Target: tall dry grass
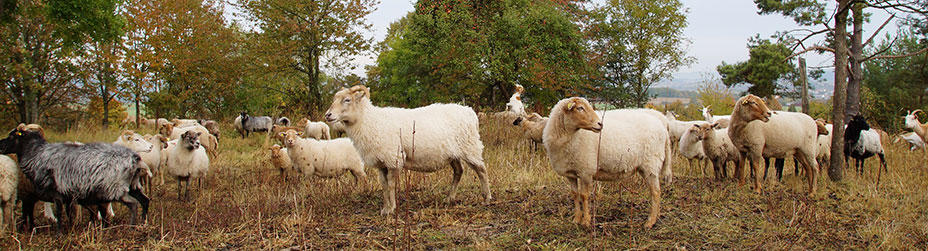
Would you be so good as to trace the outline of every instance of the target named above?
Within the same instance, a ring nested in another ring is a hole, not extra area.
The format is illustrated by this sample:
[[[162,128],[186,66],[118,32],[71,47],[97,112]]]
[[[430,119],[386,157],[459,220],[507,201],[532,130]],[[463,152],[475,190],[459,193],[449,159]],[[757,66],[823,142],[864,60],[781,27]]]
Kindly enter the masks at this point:
[[[47,220],[39,219],[41,227],[32,232],[4,233],[0,239],[0,249],[281,249],[288,248],[313,249],[589,249],[928,249],[928,205],[926,197],[926,151],[909,152],[905,146],[886,145],[890,173],[884,173],[878,187],[875,181],[876,160],[869,161],[865,177],[849,174],[840,184],[821,178],[819,194],[812,198],[804,196],[805,186],[800,177],[792,174],[792,162],[788,160],[783,182],[770,181],[763,194],[756,194],[732,181],[718,182],[680,157],[674,159],[675,184],[664,187],[662,215],[652,230],[641,229],[649,209],[647,190],[636,175],[620,182],[598,183],[594,200],[595,226],[591,229],[570,223],[571,205],[565,181],[551,170],[543,149],[532,152],[530,141],[518,138],[522,134],[507,121],[483,121],[481,131],[494,201],[484,205],[475,175],[466,167],[457,202],[444,200],[450,190],[451,168],[434,173],[404,173],[398,187],[398,207],[393,217],[378,216],[381,203],[379,183],[376,170],[368,170],[369,179],[356,187],[349,174],[333,180],[293,176],[290,180],[281,178],[269,163],[263,135],[242,139],[226,125],[219,158],[211,161],[211,169],[202,186],[191,191],[191,201],[178,201],[174,179],[147,192],[153,201],[147,224],[127,227],[126,207],[116,206],[115,226],[106,229],[82,221],[65,234],[57,233]],[[118,131],[80,130],[67,132],[49,132],[50,141],[114,141]]]

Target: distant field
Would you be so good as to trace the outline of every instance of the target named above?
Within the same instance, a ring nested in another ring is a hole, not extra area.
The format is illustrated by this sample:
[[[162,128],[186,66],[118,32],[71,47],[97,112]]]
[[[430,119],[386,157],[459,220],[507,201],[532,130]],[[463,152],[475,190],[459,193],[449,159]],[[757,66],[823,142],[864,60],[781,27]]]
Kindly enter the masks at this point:
[[[65,234],[57,233],[46,219],[39,219],[40,227],[33,232],[4,233],[0,239],[0,249],[212,249],[235,250],[271,249],[352,250],[389,249],[567,250],[582,249],[763,249],[767,250],[794,249],[927,249],[928,245],[928,175],[925,151],[909,152],[905,146],[886,144],[890,173],[884,173],[878,187],[875,181],[876,159],[869,161],[865,178],[849,172],[842,183],[832,183],[825,177],[819,179],[819,192],[812,198],[805,196],[806,188],[803,181],[793,174],[792,161],[788,162],[782,184],[769,179],[764,194],[757,194],[733,181],[719,182],[679,157],[674,158],[675,183],[664,186],[662,215],[653,229],[642,229],[649,207],[646,189],[636,175],[622,182],[598,183],[594,199],[595,227],[591,229],[570,223],[571,205],[565,180],[551,171],[543,149],[532,152],[530,142],[515,137],[521,134],[506,123],[490,121],[480,124],[494,201],[485,206],[473,172],[466,168],[457,201],[446,202],[451,180],[451,168],[434,173],[405,173],[399,185],[397,214],[388,218],[378,215],[381,203],[379,179],[375,170],[368,169],[368,182],[355,187],[349,174],[335,180],[312,178],[283,180],[268,162],[264,135],[242,139],[225,124],[219,158],[212,161],[210,172],[201,189],[191,190],[191,202],[180,202],[177,197],[175,180],[168,180],[147,193],[153,200],[147,224],[127,227],[128,218],[124,206],[116,205],[115,225],[105,229],[82,222]],[[119,131],[49,132],[50,141],[113,141]]]

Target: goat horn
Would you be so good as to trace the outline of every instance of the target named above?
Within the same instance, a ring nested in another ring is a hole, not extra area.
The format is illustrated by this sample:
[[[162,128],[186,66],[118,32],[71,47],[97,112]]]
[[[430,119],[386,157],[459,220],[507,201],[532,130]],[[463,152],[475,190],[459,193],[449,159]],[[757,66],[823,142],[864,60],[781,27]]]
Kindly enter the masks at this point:
[[[925,112],[920,109],[917,109],[915,110],[910,114],[914,114],[913,115],[916,113],[922,111],[920,112]]]

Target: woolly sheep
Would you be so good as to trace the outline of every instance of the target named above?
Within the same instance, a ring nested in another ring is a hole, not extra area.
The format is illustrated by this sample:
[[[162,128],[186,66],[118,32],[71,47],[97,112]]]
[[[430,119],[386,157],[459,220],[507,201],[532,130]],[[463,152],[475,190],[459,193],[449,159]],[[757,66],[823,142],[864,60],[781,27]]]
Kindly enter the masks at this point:
[[[676,114],[669,110],[665,115],[669,124],[669,132],[672,145],[676,145],[672,149],[677,149],[683,156],[691,161],[695,161],[703,166],[702,168],[704,174],[709,162],[705,154],[701,141],[697,141],[693,138],[689,140],[683,140],[683,137],[692,126],[694,125],[706,123],[705,121],[680,121],[676,119]]]
[[[218,154],[218,150],[219,146],[217,138],[211,134],[209,132],[206,128],[200,125],[196,125],[184,127],[175,127],[171,124],[167,124],[162,126],[160,131],[161,135],[170,139],[179,139],[181,135],[189,131],[193,131],[199,133],[199,141],[205,149],[205,150],[211,157],[215,158]]]
[[[712,161],[715,172],[716,179],[721,180],[727,177],[727,162],[734,162],[736,168],[741,166],[741,159],[740,152],[736,149],[728,135],[728,128],[721,128],[721,125],[717,123],[713,124],[704,123],[693,126],[688,133],[696,137],[697,139],[702,141],[703,149],[708,159]]]
[[[253,117],[248,115],[246,111],[242,111],[238,117],[234,120],[233,127],[241,134],[242,138],[249,136],[251,132],[266,132],[272,128],[273,121],[270,117],[264,116]]]
[[[371,102],[369,89],[361,84],[350,88],[341,90],[334,95],[332,104],[324,116],[328,122],[341,122],[345,124],[348,138],[350,138],[365,164],[379,169],[383,190],[384,204],[380,214],[385,215],[393,213],[396,206],[395,199],[395,187],[400,171],[404,169],[421,172],[434,172],[442,169],[450,164],[453,171],[452,185],[449,200],[454,200],[464,165],[468,165],[477,173],[486,202],[492,200],[485,164],[482,157],[483,147],[479,134],[477,116],[471,108],[455,104],[435,104],[413,109],[374,106]]]
[[[288,153],[288,149],[277,144],[275,144],[268,148],[270,151],[270,156],[269,160],[279,171],[282,178],[285,171],[293,168],[292,162]]]
[[[205,177],[209,169],[209,159],[204,149],[200,145],[199,136],[203,133],[192,131],[186,131],[179,139],[176,145],[169,145],[167,152],[167,157],[164,168],[167,174],[177,179],[178,183],[177,192],[178,190],[178,198],[189,199],[189,192],[190,180]],[[185,192],[183,197],[181,197],[181,182],[185,182]]]
[[[544,144],[552,167],[556,173],[567,178],[574,202],[574,222],[589,226],[591,221],[590,208],[590,197],[594,180],[603,181],[617,181],[636,173],[642,177],[650,189],[651,199],[651,210],[644,227],[651,228],[656,221],[660,211],[661,192],[660,177],[663,176],[669,179],[671,155],[672,153],[666,117],[656,111],[645,109],[627,109],[606,111],[604,116],[593,111],[591,104],[584,98],[573,97],[561,100],[552,108],[548,122],[543,134]]]
[[[285,143],[293,168],[304,175],[326,178],[334,178],[339,176],[349,170],[354,177],[356,184],[363,178],[367,178],[364,169],[364,165],[360,156],[349,139],[345,138],[341,138],[330,140],[317,140],[310,138],[302,138],[298,132],[294,130],[289,130],[283,133],[286,139]]]
[[[888,170],[886,165],[884,151],[880,138],[880,134],[875,130],[871,129],[865,118],[860,115],[853,115],[847,125],[845,133],[845,150],[844,148],[846,167],[849,163],[847,156],[853,157],[856,161],[855,169],[859,175],[863,174],[864,163],[866,159],[875,155],[879,157],[882,169],[878,168],[880,175],[882,170]]]
[[[327,123],[321,122],[313,122],[308,119],[304,118],[301,124],[304,125],[302,129],[305,137],[312,138],[318,140],[327,139],[325,140],[331,139],[330,132],[330,127]],[[344,132],[344,127],[342,123],[336,122],[337,123],[332,123],[334,128],[336,125],[341,127],[342,132]]]
[[[702,165],[702,174],[705,175],[705,170],[711,163],[707,157],[703,148],[703,142],[695,137],[695,135],[690,135],[689,129],[683,133],[680,139],[677,143],[677,148],[679,153],[684,157],[690,160],[690,165],[694,161]]]
[[[217,142],[220,138],[221,132],[218,122],[217,122],[213,120],[199,120],[198,123],[208,130],[209,134],[213,135],[217,140]]]
[[[732,114],[729,135],[735,147],[739,149],[743,158],[750,160],[752,169],[755,173],[754,178],[755,192],[760,193],[762,189],[760,172],[764,162],[764,158],[784,158],[791,155],[803,165],[808,177],[809,195],[814,195],[816,190],[817,164],[814,160],[817,148],[817,129],[814,121],[806,114],[790,112],[778,112],[774,115],[762,100],[757,96],[750,94],[739,99],[736,103]],[[739,183],[743,184],[747,174],[738,166],[734,171],[739,178]]]
[[[816,158],[818,162],[819,170],[821,172],[822,167],[830,165],[833,124],[826,124],[824,120],[820,119],[816,120],[817,127],[826,128],[824,133],[819,129],[819,134],[817,140],[817,154]]]
[[[171,120],[172,124],[176,127],[183,127],[196,125],[200,125],[196,119],[180,119],[176,118]]]
[[[507,102],[507,107],[506,111],[513,112],[518,116],[522,116],[526,115],[524,108],[524,105],[521,100],[521,96],[524,92],[524,86],[517,84],[515,86],[515,91],[510,98],[508,104]],[[512,120],[507,120],[510,121]]]
[[[282,144],[286,141],[286,136],[287,135],[283,134],[290,130],[294,130],[300,133],[300,135],[304,135],[303,128],[299,127],[291,126],[287,126],[273,125],[271,131],[271,137],[276,140]]]
[[[525,119],[522,117],[518,117],[512,124],[516,126],[519,126],[522,131],[525,138],[532,141],[532,150],[536,149],[536,145],[543,142],[542,137],[543,132],[546,124],[549,118],[542,117],[536,113],[531,113],[533,114]]]
[[[9,157],[5,155],[0,155],[0,233],[5,229],[4,225],[5,213],[9,213],[9,223],[12,227],[15,223],[13,210],[15,205],[17,192],[16,190],[19,180],[20,171],[15,161],[14,161]]]
[[[291,122],[289,118],[285,117],[281,117],[276,120],[275,125],[288,126],[290,126]]]
[[[56,215],[60,215],[60,209],[74,201],[93,212],[103,213],[102,205],[93,210],[94,205],[117,201],[123,202],[130,209],[131,223],[135,224],[137,220],[136,210],[141,204],[143,220],[147,215],[149,199],[142,193],[139,182],[144,167],[138,154],[127,148],[105,143],[75,144],[47,143],[39,133],[21,130],[13,130],[7,138],[0,141],[0,153],[5,154],[15,153],[19,159],[23,173],[32,183],[41,200],[53,200],[56,205]],[[59,220],[59,227],[64,227],[63,223]],[[104,217],[104,224],[108,223]]]

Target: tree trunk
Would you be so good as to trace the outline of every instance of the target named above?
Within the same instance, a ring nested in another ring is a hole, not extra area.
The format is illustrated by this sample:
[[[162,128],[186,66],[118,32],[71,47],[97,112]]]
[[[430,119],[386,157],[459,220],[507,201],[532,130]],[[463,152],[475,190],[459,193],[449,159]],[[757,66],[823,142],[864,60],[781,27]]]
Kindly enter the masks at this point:
[[[136,129],[140,128],[140,115],[139,98],[139,94],[137,93],[135,93],[135,99],[134,97],[135,105],[135,110],[136,116],[135,120],[136,124]]]
[[[862,82],[862,68],[861,63],[863,51],[862,39],[863,27],[863,4],[855,4],[850,8],[853,12],[853,33],[851,34],[850,55],[849,54],[850,71],[848,75],[849,79],[847,87],[846,115],[853,115],[860,114],[860,93]],[[845,122],[849,121],[849,116],[845,116]]]
[[[802,113],[809,114],[810,108],[809,102],[808,87],[807,73],[806,68],[806,63],[803,57],[798,57],[799,66],[800,80],[802,88],[801,96],[802,108],[801,107]]]
[[[831,154],[831,162],[828,171],[830,179],[834,181],[839,181],[843,179],[843,168],[845,163],[844,153],[845,113],[847,94],[847,63],[848,55],[846,33],[847,21],[847,9],[850,0],[838,0],[838,11],[835,18],[835,82],[833,98],[833,132]]]
[[[101,87],[101,98],[102,98],[101,102],[103,110],[103,119],[102,124],[104,128],[108,128],[109,124],[109,103],[110,101],[108,97],[108,88],[107,88],[105,83],[100,83],[104,86]]]

